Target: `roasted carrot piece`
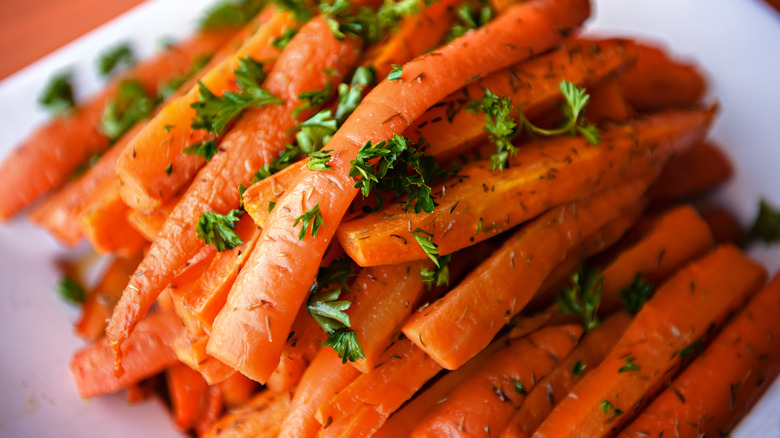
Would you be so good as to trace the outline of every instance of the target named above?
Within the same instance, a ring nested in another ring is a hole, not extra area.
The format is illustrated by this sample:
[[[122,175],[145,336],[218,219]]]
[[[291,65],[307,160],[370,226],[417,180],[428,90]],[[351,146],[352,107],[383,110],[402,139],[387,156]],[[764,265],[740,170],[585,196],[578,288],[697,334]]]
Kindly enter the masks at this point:
[[[217,385],[220,390],[224,404],[227,409],[235,409],[249,402],[256,391],[259,389],[260,385],[239,373],[235,373],[228,378]]]
[[[659,388],[679,368],[680,352],[702,337],[712,325],[718,326],[728,314],[736,309],[757,289],[764,283],[766,274],[763,268],[732,246],[724,245],[680,271],[659,289],[640,311],[614,348],[599,366],[583,378],[561,402],[534,433],[535,438],[581,436],[596,437],[614,434],[644,405],[643,401],[652,399]]]
[[[113,393],[131,384],[158,373],[176,363],[177,359],[170,343],[182,332],[182,327],[176,316],[167,312],[151,314],[137,325],[137,329],[122,347],[125,358],[125,373],[119,378],[115,377],[113,370],[113,357],[111,345],[104,338],[77,351],[71,361],[70,366],[75,382],[81,396],[86,398]]]
[[[705,135],[713,116],[712,110],[665,112],[623,125],[615,125],[603,131],[600,147],[594,147],[582,137],[558,137],[525,144],[509,162],[508,168],[500,172],[490,170],[490,160],[484,160],[465,165],[459,175],[432,187],[432,193],[441,193],[431,214],[415,214],[413,210],[405,211],[403,203],[393,203],[377,213],[343,223],[338,227],[337,236],[348,255],[361,266],[396,263],[424,259],[428,256],[420,245],[416,245],[414,232],[418,228],[430,233],[441,254],[447,254],[479,242],[527,220],[555,205],[587,197],[625,180],[649,172],[658,172],[669,156],[694,144]]]
[[[777,317],[780,306],[780,277],[776,277],[769,285],[756,295],[742,311],[729,323],[696,360],[659,395],[619,436],[624,437],[653,436],[699,437],[704,436],[725,436],[733,428],[772,383],[780,370],[780,321]]]
[[[563,79],[588,87],[595,85],[607,76],[631,64],[636,57],[633,44],[625,40],[613,39],[600,41],[586,40],[570,40],[560,49],[533,59],[516,64],[474,82],[447,97],[422,114],[413,125],[404,131],[404,135],[415,140],[423,137],[429,145],[428,153],[446,160],[455,157],[480,143],[488,137],[484,127],[484,114],[471,112],[465,109],[472,100],[480,100],[487,89],[497,95],[511,98],[514,106],[522,109],[527,117],[534,118],[553,108],[563,98],[558,87]]]
[[[217,422],[223,413],[224,407],[222,401],[222,396],[220,388],[216,386],[209,386],[207,392],[205,405],[201,413],[194,426],[194,432],[199,436],[203,436],[207,430],[210,430],[211,426]]]
[[[591,97],[585,110],[586,118],[593,123],[600,124],[606,121],[617,122],[622,122],[628,120],[634,115],[634,111],[628,104],[623,96],[618,82],[616,77],[612,76],[594,89],[592,93],[590,93]]]
[[[204,334],[194,334],[188,330],[184,330],[172,343],[172,347],[178,359],[192,369],[200,373],[205,380],[210,385],[215,385],[226,380],[237,372],[206,353],[206,345],[208,341],[208,335]]]
[[[116,95],[117,85],[122,79],[131,78],[138,80],[149,94],[155,95],[161,82],[172,74],[183,73],[189,69],[194,60],[217,49],[234,34],[234,30],[198,34],[174,46],[162,53],[127,70],[101,92],[66,116],[56,117],[38,129],[18,148],[6,157],[0,167],[4,182],[0,188],[0,220],[7,219],[45,192],[64,182],[80,164],[87,161],[92,154],[102,151],[109,146],[110,140],[100,132],[101,119],[105,105]]]
[[[209,347],[210,352],[250,377],[265,379],[275,367],[297,310],[302,304],[316,275],[319,263],[339,224],[357,192],[349,175],[350,163],[367,140],[377,142],[402,131],[426,109],[463,85],[474,75],[484,75],[527,58],[532,52],[540,52],[561,40],[561,30],[579,25],[590,11],[586,0],[559,2],[536,0],[518,5],[487,25],[467,34],[442,48],[406,64],[403,68],[402,80],[384,81],[368,94],[361,104],[328,143],[328,148],[334,150],[330,172],[304,172],[278,202],[272,212],[261,238],[232,290],[226,306],[216,320]],[[292,226],[296,219],[318,204],[323,221],[316,237],[310,236],[301,241],[297,236],[300,226]],[[246,305],[266,301],[272,305],[251,311],[246,310]],[[516,26],[517,20],[523,20],[525,26]]]
[[[184,364],[180,364],[169,368],[166,372],[166,378],[168,390],[170,395],[173,414],[174,423],[179,430],[186,431],[194,427],[200,416],[204,411],[208,401],[209,389],[208,385],[201,375]]]
[[[246,438],[250,437],[261,438],[273,438],[277,436],[280,424],[289,409],[292,395],[289,391],[278,392],[266,390],[254,397],[249,403],[235,411],[227,414],[221,418],[202,435],[205,438]]]
[[[636,64],[619,77],[622,94],[633,108],[639,111],[651,111],[675,105],[691,105],[700,100],[706,88],[706,83],[702,75],[695,66],[675,60],[669,58],[665,51],[647,44],[638,44],[639,56]]]
[[[713,235],[715,242],[720,243],[732,243],[740,246],[745,240],[745,231],[742,227],[737,219],[731,211],[724,207],[716,205],[707,205],[699,207],[701,216],[707,223]]]
[[[77,223],[87,241],[91,244],[94,250],[99,253],[111,253],[126,256],[132,255],[147,243],[146,239],[129,225],[126,215],[127,209],[120,198],[116,179],[109,179],[102,182],[85,200],[84,208],[77,217]]]
[[[309,315],[306,309],[302,307],[292,327],[290,335],[284,347],[277,367],[267,381],[266,386],[270,389],[277,391],[289,389],[297,385],[306,369],[315,357],[320,349],[321,345],[327,338],[326,334],[313,318]]]
[[[316,436],[321,427],[313,415],[319,406],[326,402],[345,388],[360,374],[354,367],[343,363],[336,352],[330,348],[322,348],[304,373],[296,390],[289,411],[281,425],[279,433],[279,438],[300,438]]]
[[[122,198],[128,206],[135,210],[146,212],[156,209],[171,199],[187,185],[205,163],[203,157],[182,153],[184,147],[214,138],[202,130],[193,130],[190,125],[196,111],[189,105],[199,100],[199,88],[196,84],[185,94],[164,107],[125,148],[117,163],[117,176],[121,183],[120,187]],[[257,26],[254,33],[241,48],[214,67],[201,78],[201,82],[212,92],[218,95],[236,89],[234,70],[238,67],[240,58],[248,56],[265,62],[266,67],[270,66],[279,54],[279,50],[271,42],[287,28],[295,26],[293,18],[286,12],[276,12],[275,7],[269,5],[258,17],[252,25]],[[165,172],[170,164],[172,172]]]
[[[178,203],[179,199],[174,200],[149,213],[143,213],[132,209],[128,209],[127,214],[127,220],[131,227],[143,236],[147,240],[151,242],[155,240],[163,226],[165,221]]]
[[[590,371],[596,368],[616,343],[630,323],[632,319],[626,312],[618,312],[604,321],[602,325],[588,332],[570,354],[559,363],[555,367],[550,373],[539,381],[528,393],[523,403],[504,428],[501,436],[505,438],[512,438],[529,437],[543,421],[553,408],[569,391],[578,382]]]
[[[392,345],[385,354],[383,362],[366,374],[362,374],[343,390],[318,409],[316,416],[324,428],[323,437],[369,436],[380,428],[392,413],[417,392],[424,384],[442,369],[422,351],[407,340],[400,340]]]
[[[292,115],[301,102],[297,96],[304,91],[323,89],[328,82],[332,86],[340,82],[357,59],[359,52],[359,40],[350,37],[340,41],[333,36],[324,18],[316,18],[305,25],[289,43],[264,82],[264,88],[284,101],[284,105],[272,105],[246,110],[220,144],[222,152],[217,154],[199,171],[196,183],[189,188],[166,222],[162,231],[138,269],[143,275],[133,276],[118,305],[107,330],[107,336],[116,347],[122,342],[171,278],[173,272],[204,244],[196,235],[196,226],[201,214],[210,210],[224,215],[241,204],[237,189],[240,184],[248,185],[255,170],[272,161],[284,149],[292,128],[312,114],[310,109]],[[281,348],[288,331],[280,339],[276,357],[262,377],[254,373],[246,372],[222,352],[213,355],[227,364],[237,368],[250,378],[265,381],[276,366]],[[240,338],[227,340],[212,333],[210,344],[240,342]],[[297,306],[289,317],[294,318]],[[299,73],[290,76],[291,70]]]
[[[566,325],[541,329],[527,336],[513,341],[490,357],[484,364],[449,394],[447,398],[427,415],[414,430],[411,436],[416,437],[460,436],[479,437],[487,437],[502,430],[515,412],[524,402],[527,393],[536,387],[537,379],[547,375],[559,361],[566,357],[576,345],[583,330],[580,326]]]
[[[733,173],[732,165],[721,149],[710,142],[705,142],[691,148],[670,160],[662,172],[657,181],[648,191],[648,195],[653,203],[660,204],[677,202],[700,195],[727,181]]]
[[[447,369],[455,369],[477,354],[513,316],[517,314],[534,295],[555,266],[566,258],[568,251],[574,249],[585,238],[619,215],[622,209],[633,204],[641,195],[648,183],[640,181],[628,184],[591,199],[562,205],[551,210],[520,229],[497,251],[440,300],[413,315],[403,326],[403,333],[420,348]]]

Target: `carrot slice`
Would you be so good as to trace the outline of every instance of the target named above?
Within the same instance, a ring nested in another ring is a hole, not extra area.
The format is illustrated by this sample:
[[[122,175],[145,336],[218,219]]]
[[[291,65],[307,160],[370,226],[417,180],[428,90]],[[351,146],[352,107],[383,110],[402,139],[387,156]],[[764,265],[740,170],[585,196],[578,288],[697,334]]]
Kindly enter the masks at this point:
[[[731,211],[725,207],[714,205],[706,205],[699,208],[702,217],[707,223],[713,235],[715,242],[720,243],[733,243],[740,246],[745,240],[745,231],[737,219]]]
[[[289,409],[292,395],[289,391],[278,392],[266,390],[254,397],[248,404],[237,410],[227,414],[221,418],[201,435],[205,438],[272,438],[277,436],[280,424]]]
[[[166,372],[166,378],[168,390],[171,398],[171,402],[174,420],[174,423],[179,430],[186,431],[194,427],[202,413],[206,410],[209,397],[209,388],[207,383],[199,373],[182,364],[169,368]]]
[[[313,318],[309,315],[305,308],[301,308],[291,330],[290,335],[283,349],[278,365],[266,383],[267,388],[277,391],[289,389],[297,385],[309,365],[319,352],[321,345],[327,338],[326,334]]]
[[[612,351],[597,368],[587,375],[553,411],[534,434],[535,438],[582,436],[597,437],[613,434],[638,411],[642,408],[645,400],[651,400],[659,388],[678,368],[680,361],[680,352],[704,335],[710,326],[720,324],[729,313],[740,306],[750,295],[764,283],[766,274],[763,268],[732,246],[724,245],[680,271],[659,289],[638,314]]]
[[[777,317],[780,306],[780,277],[776,277],[771,283],[754,297],[749,303],[722,331],[693,363],[628,426],[618,437],[647,436],[674,436],[683,437],[722,436],[730,432],[769,386],[780,371],[780,321]]]
[[[677,202],[700,195],[727,181],[733,173],[732,165],[722,150],[710,142],[705,142],[691,148],[670,160],[662,172],[657,182],[649,189],[648,194],[652,202],[660,204]]]
[[[356,193],[353,179],[349,176],[350,160],[355,159],[358,149],[367,141],[377,142],[402,131],[427,108],[468,82],[470,78],[481,76],[515,63],[549,47],[561,39],[561,30],[578,25],[589,13],[588,1],[581,0],[559,2],[536,0],[517,5],[487,25],[467,34],[448,45],[406,64],[403,68],[402,80],[382,82],[372,91],[328,143],[328,148],[334,150],[330,172],[304,172],[279,201],[270,216],[262,237],[236,282],[225,307],[216,320],[209,347],[210,352],[250,377],[265,380],[275,367],[297,310],[302,304],[316,275],[320,260]],[[295,219],[318,204],[324,222],[317,234],[302,241],[296,238],[301,225],[293,226]],[[272,304],[259,311],[247,311],[246,306],[263,301]],[[517,26],[517,20],[523,20],[524,26]]]
[[[255,382],[238,373],[234,373],[233,375],[218,384],[223,400],[224,404],[227,409],[235,409],[249,402],[254,394],[260,386]]]

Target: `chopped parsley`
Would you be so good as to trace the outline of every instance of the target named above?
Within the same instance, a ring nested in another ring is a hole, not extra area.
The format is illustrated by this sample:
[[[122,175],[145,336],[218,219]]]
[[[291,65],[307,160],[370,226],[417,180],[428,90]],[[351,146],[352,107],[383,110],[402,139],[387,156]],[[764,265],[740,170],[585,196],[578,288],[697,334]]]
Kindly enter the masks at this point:
[[[321,151],[315,151],[310,154],[309,162],[308,160],[307,165],[307,169],[315,171],[331,171],[332,169],[328,163],[333,159],[329,154],[334,151],[330,150],[323,150]]]
[[[624,413],[622,410],[615,408],[613,404],[607,400],[603,400],[605,401],[600,402],[600,406],[602,413],[606,414],[613,413],[613,416],[607,420],[608,423],[614,421],[616,418]]]
[[[191,145],[187,147],[182,150],[183,153],[202,157],[208,162],[217,153],[218,149],[215,143],[215,140],[211,139],[202,142]]]
[[[445,44],[463,35],[469,31],[483,26],[491,21],[497,13],[488,2],[483,0],[476,2],[471,2],[463,3],[455,9],[455,19],[452,26],[445,39]]]
[[[390,31],[396,28],[403,17],[415,14],[420,10],[419,0],[403,0],[397,1],[385,0],[377,10],[367,7],[356,8],[349,0],[333,0],[320,3],[320,11],[325,18],[332,33],[337,39],[342,40],[347,33],[361,37],[369,44],[379,42]]]
[[[301,153],[310,154],[321,149],[330,139],[338,129],[338,123],[333,117],[332,111],[328,108],[317,113],[302,123],[296,126],[293,130],[297,129],[298,131],[295,136],[298,148]]]
[[[132,49],[128,43],[121,43],[109,49],[100,55],[96,62],[96,67],[100,76],[106,77],[117,71],[121,66],[128,67],[134,65],[137,61]]]
[[[573,367],[572,371],[572,375],[577,376],[581,375],[583,371],[587,368],[587,365],[578,360]]]
[[[518,379],[511,377],[510,378],[514,384],[514,388],[515,392],[522,395],[526,395],[527,393],[522,382]]]
[[[203,213],[200,217],[196,227],[197,237],[207,244],[213,244],[218,252],[230,250],[243,243],[240,237],[235,233],[236,223],[243,214],[243,210],[235,209],[224,215],[209,211]]]
[[[55,291],[60,298],[70,304],[80,304],[84,302],[86,298],[86,293],[84,288],[77,282],[68,276],[64,276],[56,285]]]
[[[433,286],[439,287],[449,285],[450,276],[449,265],[451,259],[451,255],[446,255],[438,258],[439,265],[432,270],[424,267],[420,270],[422,281],[427,284],[429,288]]]
[[[157,99],[147,94],[140,82],[134,79],[122,80],[117,86],[116,96],[108,102],[105,107],[103,112],[100,127],[100,131],[113,141],[117,140],[123,134],[138,122],[144,120],[150,115],[157,104]]]
[[[618,373],[631,372],[637,371],[641,370],[639,365],[634,363],[636,359],[636,357],[631,356],[627,358],[626,359],[623,367],[619,368]]]
[[[323,89],[313,90],[309,90],[302,92],[297,96],[298,100],[304,102],[294,109],[293,116],[296,117],[304,110],[314,108],[326,102],[333,95],[333,87],[329,81]]]
[[[266,4],[268,0],[223,0],[223,1],[211,7],[200,20],[198,26],[199,30],[203,31],[235,27],[238,27],[248,23]]]
[[[289,43],[296,34],[297,34],[298,30],[297,28],[287,28],[284,32],[273,40],[272,45],[282,51]]]
[[[328,334],[328,338],[321,344],[324,346],[330,347],[337,352],[339,357],[342,358],[342,363],[353,362],[361,359],[365,359],[365,354],[357,339],[356,334],[354,331],[348,328],[342,328]]]
[[[592,330],[600,325],[600,321],[597,315],[597,311],[601,301],[604,279],[601,273],[598,269],[587,269],[583,267],[571,275],[570,280],[570,285],[566,287],[560,292],[556,298],[561,313],[567,313],[578,317],[582,320],[586,330]]]
[[[680,351],[679,356],[682,360],[683,359],[695,356],[699,354],[704,351],[704,346],[701,339],[697,339],[687,346]]]
[[[362,100],[365,93],[370,85],[374,83],[376,75],[376,71],[371,67],[358,67],[353,74],[350,84],[343,83],[338,86],[338,105],[336,111],[335,118],[339,124],[343,123],[350,114],[355,110]]]
[[[639,274],[637,274],[631,284],[627,288],[623,288],[620,292],[620,296],[625,308],[629,313],[634,314],[638,313],[653,293],[653,285],[649,283]]]
[[[38,99],[38,103],[48,111],[53,116],[69,111],[75,107],[75,103],[72,84],[71,85],[72,76],[71,72],[67,71],[56,74],[52,77],[44,88]]]
[[[387,79],[390,81],[402,81],[403,67],[403,65],[401,65],[391,64],[392,69],[390,73],[388,74]]]
[[[304,0],[273,0],[273,3],[281,9],[292,13],[295,18],[298,22],[304,23],[310,20],[313,16],[312,12],[309,8],[307,2]]]
[[[752,240],[760,240],[767,244],[780,241],[780,212],[771,205],[764,199],[760,199],[759,211],[755,221],[748,232],[748,238]]]
[[[441,252],[437,249],[438,245],[432,241],[433,236],[434,235],[419,228],[414,230],[413,234],[417,242],[426,254],[434,263],[438,267],[440,267],[440,263],[438,257]]]
[[[316,237],[319,229],[324,224],[324,220],[320,211],[319,203],[294,220],[293,226],[297,226],[300,221],[302,225],[298,235],[299,240],[304,240],[307,230],[310,230],[311,237]]]

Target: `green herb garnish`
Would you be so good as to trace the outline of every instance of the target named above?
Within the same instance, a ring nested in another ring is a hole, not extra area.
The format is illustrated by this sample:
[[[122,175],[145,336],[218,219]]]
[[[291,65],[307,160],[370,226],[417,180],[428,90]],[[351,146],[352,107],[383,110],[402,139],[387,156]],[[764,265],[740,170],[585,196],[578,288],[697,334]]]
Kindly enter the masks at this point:
[[[56,74],[52,77],[44,88],[38,99],[38,103],[48,111],[53,116],[69,111],[75,107],[75,101],[71,82],[72,76],[71,72],[67,71]]]
[[[226,215],[213,212],[204,212],[200,217],[196,229],[197,237],[207,244],[213,244],[218,252],[230,250],[243,243],[240,237],[235,233],[236,223],[243,214],[243,210],[233,209]]]
[[[303,241],[307,231],[310,227],[310,233],[312,237],[316,237],[319,229],[324,224],[324,220],[320,211],[319,203],[294,220],[293,226],[297,226],[300,221],[302,225],[298,235],[299,240]]]
[[[121,43],[102,53],[98,58],[96,62],[96,67],[100,76],[106,77],[117,71],[121,66],[128,67],[134,65],[137,61],[135,56],[129,44],[127,43]]]
[[[558,295],[556,299],[559,305],[561,313],[567,313],[579,317],[583,322],[586,330],[592,330],[600,325],[600,321],[597,315],[597,311],[601,301],[604,279],[600,271],[596,269],[587,269],[583,267],[571,275],[570,280],[570,285],[565,288]]]
[[[134,79],[122,80],[117,86],[116,96],[106,104],[102,116],[100,127],[100,131],[113,141],[117,140],[123,134],[138,122],[144,120],[151,114],[158,102],[156,98],[147,94],[140,82]]]

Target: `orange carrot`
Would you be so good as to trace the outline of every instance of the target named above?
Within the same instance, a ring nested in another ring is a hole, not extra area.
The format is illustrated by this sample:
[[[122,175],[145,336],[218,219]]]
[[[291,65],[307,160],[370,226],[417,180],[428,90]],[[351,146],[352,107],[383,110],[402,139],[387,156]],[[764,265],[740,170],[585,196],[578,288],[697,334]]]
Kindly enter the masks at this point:
[[[620,122],[626,121],[634,115],[634,111],[628,104],[622,94],[622,92],[616,78],[613,76],[594,89],[585,111],[586,118],[593,123],[601,124],[605,121]]]
[[[547,375],[530,390],[523,403],[504,428],[501,436],[505,438],[514,438],[529,437],[543,421],[565,394],[590,371],[596,368],[616,343],[630,323],[632,318],[626,312],[618,312],[604,321],[602,325],[589,332],[583,337],[578,346]]]
[[[144,213],[134,210],[128,209],[127,216],[127,220],[131,227],[143,236],[147,240],[151,242],[155,240],[163,226],[165,221],[178,203],[179,199],[174,199],[172,202],[168,203],[153,211],[148,213]]]
[[[279,438],[294,438],[315,437],[320,429],[320,424],[314,419],[314,414],[318,407],[330,399],[341,391],[360,374],[354,367],[343,363],[336,352],[330,348],[322,348],[305,372],[296,390],[288,413],[281,425],[279,433]]]
[[[257,383],[247,378],[239,373],[234,373],[233,375],[218,384],[223,400],[224,404],[227,409],[235,409],[249,402],[259,387]]]
[[[246,405],[233,412],[226,414],[201,435],[205,438],[273,438],[277,436],[280,424],[289,409],[292,394],[288,391],[278,392],[266,390],[257,395]]]
[[[739,245],[743,243],[745,239],[745,231],[739,222],[731,211],[725,207],[714,205],[708,205],[699,207],[701,216],[707,223],[713,235],[715,242],[720,243],[733,243]]]
[[[731,177],[733,170],[729,159],[725,156],[724,152],[710,142],[706,142],[695,146],[670,160],[662,172],[657,182],[649,189],[648,194],[652,202],[660,204],[677,202],[682,200],[689,199],[702,194],[725,182]]]
[[[205,405],[201,413],[194,426],[194,432],[199,436],[203,436],[207,430],[210,430],[211,426],[218,421],[223,412],[222,394],[220,388],[213,386],[209,386],[207,392]]]
[[[693,363],[628,426],[619,437],[658,436],[692,437],[711,436],[723,436],[730,432],[769,386],[780,371],[780,321],[777,317],[780,306],[780,277],[776,277],[767,287],[757,294],[743,310],[722,331]]]
[[[162,289],[170,280],[172,272],[203,246],[203,242],[196,236],[196,227],[199,217],[208,210],[223,214],[241,205],[237,189],[240,184],[248,185],[256,169],[273,160],[284,148],[291,135],[289,131],[312,113],[310,109],[294,116],[293,112],[300,103],[298,96],[303,91],[322,89],[328,82],[332,86],[339,83],[356,60],[359,53],[359,41],[352,37],[339,42],[332,34],[324,18],[316,18],[304,26],[289,43],[265,81],[264,88],[284,101],[284,105],[271,105],[247,110],[221,142],[220,147],[223,152],[217,154],[199,171],[196,183],[189,188],[166,222],[158,238],[137,270],[144,274],[131,277],[131,282],[120,300],[107,330],[107,337],[116,348],[125,339]],[[277,355],[264,376],[244,372],[248,377],[264,382],[279,362]],[[243,372],[234,361],[221,354],[211,354]],[[226,340],[212,335],[210,344],[238,341],[241,339]],[[279,342],[278,354],[286,338],[286,332]],[[290,76],[291,70],[299,73]]]
[[[350,160],[355,159],[358,149],[367,141],[378,142],[402,131],[427,108],[468,82],[471,77],[484,75],[517,62],[560,41],[562,30],[578,25],[589,13],[588,1],[580,0],[557,2],[534,0],[516,6],[487,25],[467,34],[448,45],[406,64],[403,68],[402,80],[384,81],[368,94],[360,105],[328,143],[333,152],[330,172],[304,172],[279,201],[270,216],[262,237],[236,282],[225,307],[216,320],[209,347],[211,353],[250,377],[265,379],[275,367],[297,310],[302,304],[316,275],[319,263],[343,216],[355,196],[354,180],[349,176]],[[318,204],[323,221],[316,237],[310,236],[301,241],[296,237],[301,225],[293,226],[295,219]],[[272,303],[262,309],[248,311],[246,306],[260,302]],[[524,26],[515,25],[521,19]]]
[[[190,429],[194,426],[205,409],[208,401],[209,389],[208,385],[201,375],[187,366],[182,364],[178,364],[170,368],[166,372],[166,378],[168,389],[171,399],[174,423],[179,430],[186,431]]]
[[[277,367],[267,381],[266,386],[274,391],[287,390],[297,385],[306,369],[317,354],[322,344],[327,338],[326,334],[313,318],[309,315],[306,309],[302,307],[291,329],[291,334],[284,347]]]
[[[115,97],[118,83],[124,79],[131,78],[138,80],[149,95],[155,95],[162,80],[174,74],[187,72],[196,58],[215,50],[228,40],[234,30],[199,34],[170,48],[164,52],[129,69],[114,80],[101,92],[67,115],[56,117],[33,133],[23,144],[4,159],[0,167],[4,183],[0,188],[0,220],[7,219],[45,192],[64,182],[80,164],[87,161],[90,156],[103,150],[110,144],[109,139],[100,132],[101,119],[107,102]]]
[[[85,398],[114,393],[131,384],[158,373],[176,363],[177,359],[171,347],[173,341],[183,329],[175,315],[165,312],[150,314],[139,323],[137,329],[122,347],[125,358],[125,372],[122,377],[116,378],[113,372],[113,361],[112,348],[106,340],[102,339],[76,352],[70,363],[70,368],[80,395]]]
[[[640,311],[612,351],[597,368],[590,372],[554,410],[534,433],[535,438],[580,436],[597,437],[613,434],[643,406],[645,400],[651,400],[659,388],[677,369],[680,361],[680,352],[705,334],[711,325],[717,325],[765,281],[765,271],[762,267],[745,256],[735,247],[726,245],[719,248],[679,272],[659,289]]]
[[[117,163],[117,176],[121,183],[120,187],[122,198],[128,206],[135,210],[146,212],[156,209],[171,199],[187,185],[206,162],[202,157],[182,153],[185,147],[215,138],[202,130],[193,130],[190,125],[196,111],[189,105],[199,100],[199,86],[195,85],[185,94],[164,107],[125,148]],[[201,78],[201,82],[212,92],[219,95],[226,91],[236,91],[234,70],[239,66],[239,60],[247,56],[263,61],[266,67],[270,66],[279,54],[279,50],[271,42],[286,29],[295,26],[293,18],[286,12],[277,12],[274,6],[268,6],[250,26],[257,26],[253,35],[234,53],[215,66]],[[165,172],[170,164],[171,172]]]
[[[87,241],[91,244],[94,250],[99,253],[111,253],[128,256],[137,252],[147,242],[145,238],[131,227],[126,219],[127,209],[120,197],[116,179],[107,179],[92,191],[84,201],[84,207],[76,219],[78,225]]]
[[[477,370],[424,418],[412,433],[412,437],[427,437],[450,436],[489,437],[494,433],[498,433],[503,429],[514,413],[524,402],[527,392],[535,388],[538,379],[548,374],[560,360],[566,357],[576,345],[583,331],[581,327],[573,325],[542,328],[524,338],[513,341],[493,355]]]

